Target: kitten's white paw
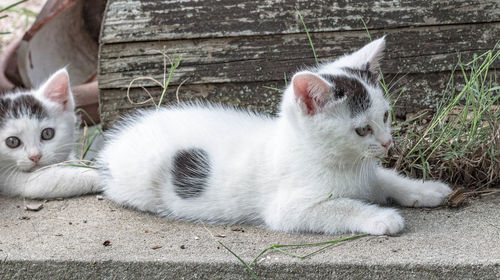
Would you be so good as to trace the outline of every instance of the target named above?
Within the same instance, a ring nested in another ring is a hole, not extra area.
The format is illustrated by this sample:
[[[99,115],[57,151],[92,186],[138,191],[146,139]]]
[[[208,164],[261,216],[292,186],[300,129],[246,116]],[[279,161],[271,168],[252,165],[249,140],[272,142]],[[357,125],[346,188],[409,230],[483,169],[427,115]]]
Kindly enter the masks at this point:
[[[441,205],[444,201],[447,196],[453,191],[448,185],[441,182],[435,181],[429,181],[423,183],[419,189],[417,193],[413,193],[410,200],[406,206],[419,207],[435,207]]]
[[[446,196],[450,194],[452,191],[452,190],[447,184],[437,181],[427,181],[429,182],[425,182],[423,188],[434,191]]]
[[[392,209],[381,209],[376,212],[370,217],[366,220],[362,228],[363,232],[373,235],[393,235],[401,231],[404,227],[404,220],[400,214],[396,210]]]

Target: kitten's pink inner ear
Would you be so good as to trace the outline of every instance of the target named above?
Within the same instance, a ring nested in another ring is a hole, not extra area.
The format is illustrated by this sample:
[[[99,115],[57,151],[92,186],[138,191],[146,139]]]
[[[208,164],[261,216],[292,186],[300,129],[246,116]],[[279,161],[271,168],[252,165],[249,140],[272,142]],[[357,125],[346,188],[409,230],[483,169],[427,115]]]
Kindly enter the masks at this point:
[[[44,96],[53,101],[60,104],[64,109],[68,109],[67,105],[69,98],[69,79],[66,73],[61,73],[51,79],[48,84],[45,88],[44,92]]]
[[[329,91],[330,86],[323,80],[317,76],[311,73],[305,73],[303,74],[298,74],[294,77],[292,82],[294,91],[296,98],[302,101],[306,107],[308,115],[314,115],[322,105],[323,106],[326,102]]]

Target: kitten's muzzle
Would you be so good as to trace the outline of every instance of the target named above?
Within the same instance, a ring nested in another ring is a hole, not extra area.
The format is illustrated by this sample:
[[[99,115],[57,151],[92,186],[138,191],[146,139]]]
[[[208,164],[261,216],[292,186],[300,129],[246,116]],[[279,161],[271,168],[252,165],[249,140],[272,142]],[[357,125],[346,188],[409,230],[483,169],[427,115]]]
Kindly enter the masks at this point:
[[[30,155],[29,158],[31,161],[35,163],[36,166],[40,160],[42,156],[41,154],[33,154],[35,155]]]
[[[392,144],[392,139],[390,139],[384,143],[380,144],[387,150],[389,150]]]

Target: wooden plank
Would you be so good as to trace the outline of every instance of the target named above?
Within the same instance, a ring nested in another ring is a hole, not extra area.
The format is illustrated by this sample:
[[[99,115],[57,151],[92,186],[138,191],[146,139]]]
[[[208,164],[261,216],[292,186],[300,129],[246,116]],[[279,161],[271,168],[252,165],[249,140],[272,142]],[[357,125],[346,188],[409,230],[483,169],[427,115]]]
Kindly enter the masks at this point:
[[[100,56],[99,85],[101,89],[126,87],[135,77],[148,76],[161,80],[163,76],[163,59],[161,53],[164,46],[169,54],[184,55],[180,66],[174,74],[172,84],[177,84],[186,79],[189,84],[269,81],[282,79],[284,73],[291,74],[306,65],[314,65],[313,55],[307,37],[303,34],[289,34],[263,36],[194,40],[195,39],[154,42],[144,42],[102,45]],[[488,23],[490,24],[459,25],[397,29],[373,32],[372,37],[379,37],[387,33],[387,50],[383,65],[383,73],[428,73],[451,70],[456,64],[458,51],[467,60],[475,53],[481,53],[493,47],[500,36],[500,23]],[[321,61],[327,61],[358,48],[369,41],[364,31],[350,31],[352,32],[315,33],[312,38]],[[151,80],[134,83],[134,87],[155,85]],[[498,62],[494,67],[499,68]]]
[[[283,80],[276,82],[263,82],[239,84],[237,83],[190,85],[182,86],[179,90],[179,98],[182,102],[197,101],[207,101],[214,102],[271,114],[275,113],[281,97],[281,93],[265,87],[273,87],[282,88],[284,84]],[[101,121],[107,129],[111,124],[122,116],[131,113],[137,109],[154,108],[154,104],[150,102],[141,105],[130,103],[126,96],[126,90],[114,89],[100,89]],[[135,88],[130,90],[130,96],[133,102],[139,103],[149,99],[149,95],[142,89]],[[177,104],[176,92],[178,87],[169,87],[165,96],[163,104]],[[159,87],[147,89],[153,96],[157,104],[162,91]]]
[[[272,87],[283,89],[285,85],[283,80],[277,81],[242,83],[204,84],[189,85],[183,86],[179,89],[179,98],[182,102],[199,100],[227,104],[244,109],[248,109],[269,114],[276,114],[281,98],[281,92],[267,88]],[[423,108],[432,108],[436,106],[442,95],[450,76],[450,72],[439,72],[432,75],[421,74],[395,75],[385,75],[386,82],[391,89],[391,94],[395,99],[403,89],[404,94],[400,97],[395,107],[396,113],[403,116],[407,113],[415,112]],[[137,105],[130,103],[126,97],[126,90],[120,89],[102,89],[100,93],[101,99],[101,119],[106,129],[121,116],[131,113],[138,108],[155,108],[152,103]],[[142,102],[150,98],[142,89],[135,88],[130,91],[130,98],[135,102]],[[177,87],[168,88],[163,104],[177,104],[176,93]],[[147,88],[158,103],[161,92],[161,87]]]
[[[498,22],[500,18],[500,0],[398,0],[376,1],[355,0],[349,1],[327,0],[308,0],[286,1],[261,0],[251,1],[227,0],[182,1],[170,0],[109,0],[101,41],[105,44],[123,42],[164,40],[194,38],[204,38],[246,36],[274,34],[288,34],[304,32],[296,10],[301,12],[311,32],[358,30],[364,30],[360,15],[366,20],[370,30],[422,26],[494,22]]]

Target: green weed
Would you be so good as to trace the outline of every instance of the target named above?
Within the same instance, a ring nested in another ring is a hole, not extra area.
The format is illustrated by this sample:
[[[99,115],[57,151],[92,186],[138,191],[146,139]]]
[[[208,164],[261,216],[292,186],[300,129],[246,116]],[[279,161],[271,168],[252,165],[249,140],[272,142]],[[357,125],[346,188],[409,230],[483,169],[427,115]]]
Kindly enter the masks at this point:
[[[360,238],[369,235],[367,234],[360,234],[356,235],[327,241],[313,243],[297,244],[274,244],[267,248],[263,250],[249,263],[246,262],[229,248],[219,241],[216,241],[220,244],[241,262],[254,279],[259,279],[255,272],[253,271],[252,267],[258,260],[262,256],[269,251],[276,251],[283,254],[301,259],[304,259],[323,251],[339,243]],[[283,249],[284,248],[290,248],[297,249],[295,248],[314,247],[318,246],[324,246],[310,253],[302,255],[298,254],[292,253]]]
[[[175,71],[179,66],[182,60],[182,55],[178,56],[175,61],[172,61],[170,57],[166,53],[166,49],[165,46],[161,53],[163,57],[163,67],[164,65],[163,74],[163,83],[152,77],[145,76],[134,78],[129,84],[127,88],[127,98],[130,103],[134,105],[140,105],[148,103],[153,103],[156,109],[160,108],[163,102],[165,95]],[[149,99],[141,102],[136,102],[131,99],[130,94],[130,90],[135,82],[142,80],[149,80],[153,82],[157,85],[162,88],[162,92],[158,101],[156,101],[151,93],[144,87],[141,88],[149,95]],[[184,80],[178,85],[176,92],[176,98],[178,103],[180,103],[179,94],[179,90],[186,80]],[[170,69],[167,73],[167,58],[170,62]]]
[[[424,110],[409,118],[405,121],[395,123],[393,127],[396,145],[396,151],[388,160],[387,165],[394,167],[410,176],[426,179],[439,179],[454,185],[476,190],[500,186],[500,109],[499,105],[500,89],[496,80],[496,73],[490,73],[490,68],[499,59],[500,51],[496,46],[491,50],[476,56],[470,62],[464,63],[460,56],[436,110]],[[459,81],[455,81],[455,77],[460,77]]]

